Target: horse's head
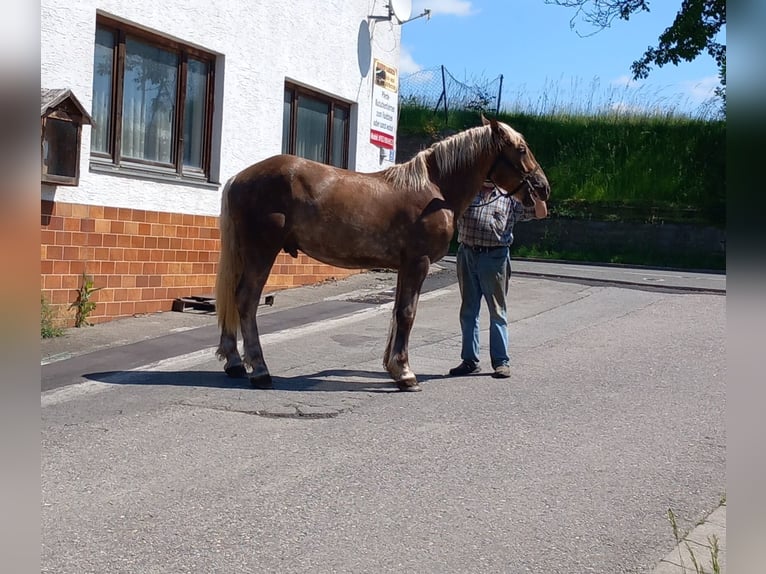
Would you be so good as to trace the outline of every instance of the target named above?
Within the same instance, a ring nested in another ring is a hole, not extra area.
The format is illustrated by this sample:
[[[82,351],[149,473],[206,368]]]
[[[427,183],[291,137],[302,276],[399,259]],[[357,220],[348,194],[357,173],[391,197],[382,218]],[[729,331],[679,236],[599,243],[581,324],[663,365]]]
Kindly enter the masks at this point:
[[[522,135],[506,124],[492,119],[488,120],[482,114],[482,123],[491,127],[493,136],[500,143],[499,152],[485,177],[512,194],[524,189],[523,203],[528,206],[534,205],[529,193],[534,190],[543,201],[548,201],[550,194],[550,186],[545,174],[532,153]]]

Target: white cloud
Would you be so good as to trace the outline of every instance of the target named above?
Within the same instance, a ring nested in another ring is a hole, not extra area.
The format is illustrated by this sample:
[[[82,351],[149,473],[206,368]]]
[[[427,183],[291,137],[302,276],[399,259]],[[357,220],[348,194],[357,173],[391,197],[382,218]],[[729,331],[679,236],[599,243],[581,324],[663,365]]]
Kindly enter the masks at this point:
[[[719,86],[719,78],[716,76],[709,76],[698,80],[693,80],[682,82],[679,85],[685,95],[692,101],[696,103],[702,103],[714,96],[715,88]]]
[[[476,11],[471,1],[465,0],[414,0],[412,3],[412,17],[420,15],[424,9],[430,9],[432,15],[440,14],[444,15],[463,16],[473,15]]]
[[[399,75],[406,75],[420,71],[422,68],[414,59],[408,50],[402,45],[400,50],[399,69]]]
[[[632,79],[632,77],[627,75],[623,75],[612,80],[610,83],[612,86],[622,88],[632,88],[640,86],[641,82]]]

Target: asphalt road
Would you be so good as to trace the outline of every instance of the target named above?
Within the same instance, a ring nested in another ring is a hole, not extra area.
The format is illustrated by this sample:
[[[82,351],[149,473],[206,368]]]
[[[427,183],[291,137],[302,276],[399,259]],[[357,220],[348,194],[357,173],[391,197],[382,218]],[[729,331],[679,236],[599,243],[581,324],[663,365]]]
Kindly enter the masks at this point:
[[[398,393],[380,366],[391,307],[387,280],[361,289],[312,290],[306,298],[281,308],[280,299],[262,318],[271,325],[263,337],[265,356],[275,380],[275,391],[256,391],[225,377],[202,330],[215,331],[208,320],[192,328],[53,360],[43,367],[43,387],[55,371],[60,379],[42,393],[42,572],[70,573],[401,572],[489,572],[580,573],[650,572],[675,545],[666,510],[673,509],[683,533],[716,509],[725,493],[725,297],[707,290],[630,288],[617,282],[576,281],[519,272],[512,281],[511,328],[512,379],[499,381],[483,374],[460,379],[443,377],[459,361],[458,292],[447,263],[420,302],[410,348],[411,365],[425,387],[422,393]],[[327,305],[344,307],[329,314]]]

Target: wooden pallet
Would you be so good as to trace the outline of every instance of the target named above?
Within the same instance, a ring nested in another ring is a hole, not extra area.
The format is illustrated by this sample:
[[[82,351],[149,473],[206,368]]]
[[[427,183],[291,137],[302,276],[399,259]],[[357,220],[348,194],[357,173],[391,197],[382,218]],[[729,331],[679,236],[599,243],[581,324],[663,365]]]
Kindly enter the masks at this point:
[[[198,295],[186,297],[176,298],[172,304],[172,310],[178,312],[183,312],[189,310],[215,312],[216,308],[215,303],[215,298],[211,295]],[[262,297],[260,305],[273,306],[275,298],[275,294],[270,294]]]

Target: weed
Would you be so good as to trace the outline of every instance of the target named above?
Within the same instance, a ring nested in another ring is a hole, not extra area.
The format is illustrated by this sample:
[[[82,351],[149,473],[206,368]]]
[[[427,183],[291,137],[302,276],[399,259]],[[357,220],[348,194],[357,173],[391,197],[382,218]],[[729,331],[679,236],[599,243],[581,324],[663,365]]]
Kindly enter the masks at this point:
[[[700,563],[687,540],[680,537],[678,526],[675,515],[670,507],[668,510],[668,517],[678,549],[679,557],[679,563],[683,572],[687,572],[687,568],[684,564],[681,549],[681,543],[687,550],[694,569],[688,571],[697,574],[720,574],[719,554],[720,552],[718,539],[716,535],[712,535],[707,538],[710,545],[710,555],[712,568],[712,572],[708,573]]]
[[[58,325],[58,319],[56,311],[49,304],[44,295],[41,294],[41,338],[51,338],[63,335],[64,329]]]
[[[81,327],[85,325],[93,325],[88,320],[89,315],[96,309],[96,303],[91,300],[92,295],[103,287],[95,287],[93,279],[84,272],[82,273],[82,283],[78,291],[78,296],[74,303],[70,304],[70,308],[74,308],[76,313],[75,318],[75,327]]]

